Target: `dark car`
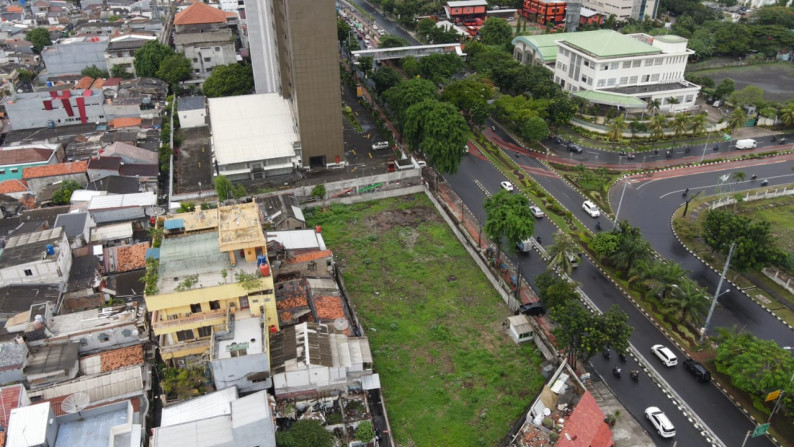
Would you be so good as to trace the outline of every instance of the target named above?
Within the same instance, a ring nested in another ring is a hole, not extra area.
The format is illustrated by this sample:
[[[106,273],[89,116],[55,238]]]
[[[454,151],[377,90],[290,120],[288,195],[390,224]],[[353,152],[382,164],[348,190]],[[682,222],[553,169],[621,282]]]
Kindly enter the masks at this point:
[[[569,152],[582,153],[583,151],[582,147],[576,144],[570,143],[567,145],[567,149]]]
[[[518,312],[528,316],[538,316],[545,315],[546,311],[544,307],[541,302],[532,303],[526,304],[521,305]]]
[[[711,379],[711,375],[709,371],[700,363],[690,358],[684,361],[684,365],[685,369],[695,376],[698,381],[703,382],[709,382]]]

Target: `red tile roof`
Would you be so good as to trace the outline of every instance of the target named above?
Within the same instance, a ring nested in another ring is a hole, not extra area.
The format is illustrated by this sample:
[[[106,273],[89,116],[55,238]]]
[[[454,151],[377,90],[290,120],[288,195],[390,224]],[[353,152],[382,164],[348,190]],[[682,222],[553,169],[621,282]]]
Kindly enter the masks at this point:
[[[122,80],[122,78],[110,78],[104,81],[104,87],[107,87],[118,86]]]
[[[146,268],[145,255],[146,251],[149,247],[149,241],[132,245],[118,246],[116,249],[116,257],[115,261],[116,265],[116,272],[124,272]]]
[[[93,84],[94,80],[94,78],[87,76],[85,76],[79,80],[75,87],[77,89],[87,89]]]
[[[188,25],[201,24],[222,23],[226,23],[226,13],[219,9],[200,2],[196,2],[184,10],[176,14],[174,21],[174,25]]]
[[[23,180],[14,179],[0,182],[0,194],[5,194],[19,192],[28,191],[28,188],[26,184]]]
[[[135,345],[129,347],[107,351],[99,354],[101,357],[101,372],[107,372],[112,371],[130,366],[139,365],[144,363],[143,349],[142,345]]]
[[[318,319],[323,320],[334,320],[340,318],[345,318],[344,307],[340,296],[315,296],[312,298]]]
[[[110,128],[115,129],[126,127],[132,127],[141,125],[142,119],[140,118],[116,118],[109,123]]]
[[[604,421],[605,416],[604,414],[589,391],[586,391],[572,412],[563,430],[556,445],[558,447],[611,447],[615,444],[612,439],[612,434],[608,426]]]
[[[85,173],[87,170],[87,161],[77,161],[75,162],[63,163],[26,168],[23,171],[23,178],[26,179],[37,178],[80,173]]]
[[[25,149],[12,149],[0,150],[0,166],[12,165],[30,163],[45,162],[51,158],[53,154],[53,150],[44,148],[27,148]]]
[[[93,83],[91,86],[91,88],[98,88],[96,89],[102,88],[106,80],[103,78],[97,78]]]
[[[304,253],[294,256],[288,260],[288,264],[294,264],[308,262],[319,259],[332,256],[333,252],[330,250],[316,250],[310,252]]]
[[[11,5],[10,5],[6,8],[6,12],[11,13],[22,13],[23,11],[22,7]]]
[[[22,385],[18,384],[4,387],[0,390],[0,426],[7,430],[11,410],[20,407],[20,402],[23,392]]]

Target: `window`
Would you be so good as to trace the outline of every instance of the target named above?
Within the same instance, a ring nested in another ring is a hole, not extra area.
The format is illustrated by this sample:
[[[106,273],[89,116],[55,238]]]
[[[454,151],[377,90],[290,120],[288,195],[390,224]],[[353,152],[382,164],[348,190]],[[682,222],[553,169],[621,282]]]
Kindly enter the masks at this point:
[[[619,68],[619,63],[617,62],[613,62],[610,64],[610,68],[611,70],[615,70]]]
[[[599,81],[598,79],[597,87],[604,87],[605,83],[605,81],[604,79],[600,79]]]
[[[233,357],[241,357],[247,355],[247,350],[245,349],[235,349],[237,350],[230,351],[230,356]]]
[[[635,60],[632,65],[634,69],[641,66],[641,60]]]
[[[84,338],[82,338],[79,340],[80,346],[84,346],[83,347],[88,345],[88,339]]]
[[[205,327],[199,327],[198,329],[198,333],[199,337],[210,337],[212,334],[212,329],[209,325]]]
[[[192,61],[197,63],[198,62],[198,58],[193,58]]]
[[[33,273],[31,269],[25,269],[24,272],[25,276],[33,276]]]
[[[252,373],[248,375],[248,380],[254,383],[263,382],[267,380],[269,376],[269,372],[255,372],[257,373]]]
[[[213,49],[217,52],[221,51],[221,48],[216,46],[216,47]]]
[[[630,61],[624,61],[623,64],[623,68],[626,69],[631,68],[632,62]]]
[[[109,335],[106,333],[100,333],[98,336],[98,340],[101,342],[108,342],[110,339]]]
[[[191,313],[201,313],[202,311],[201,304],[192,304],[190,305]]]
[[[687,95],[685,98],[685,102],[688,103],[693,101],[694,97],[693,95]]]
[[[609,64],[605,64],[601,65],[601,71],[605,71],[609,69]]]
[[[5,169],[0,169],[0,175],[4,174],[6,173]]]
[[[661,76],[657,73],[658,74],[652,74],[650,78],[651,82],[657,82],[659,80],[659,76]]]
[[[649,75],[643,75],[642,77],[642,81],[640,82],[648,82],[649,80]]]
[[[653,59],[646,59],[645,62],[645,66],[652,66],[653,64]]]
[[[637,81],[638,80],[638,76],[631,76],[629,79],[629,84],[635,84]]]
[[[662,65],[664,60],[664,58],[655,58],[654,61],[654,65]]]
[[[18,168],[11,168],[10,172],[15,174],[18,173]]]
[[[178,341],[182,341],[191,340],[195,338],[194,335],[193,330],[184,330],[180,331],[176,332],[177,339]]]
[[[583,63],[584,66],[586,67],[590,67],[590,62],[587,60],[586,59]]]
[[[132,331],[128,329],[124,329],[122,332],[122,336],[126,338],[127,338],[132,336]]]
[[[204,62],[209,62],[211,61],[211,57],[205,57],[204,60]]]
[[[628,77],[621,77],[619,81],[619,85],[625,85],[628,81]]]
[[[610,86],[614,86],[616,82],[616,78],[610,78],[609,80],[608,78],[607,85]]]
[[[213,301],[210,301],[209,304],[211,310],[219,310],[221,309],[220,302],[217,300]]]

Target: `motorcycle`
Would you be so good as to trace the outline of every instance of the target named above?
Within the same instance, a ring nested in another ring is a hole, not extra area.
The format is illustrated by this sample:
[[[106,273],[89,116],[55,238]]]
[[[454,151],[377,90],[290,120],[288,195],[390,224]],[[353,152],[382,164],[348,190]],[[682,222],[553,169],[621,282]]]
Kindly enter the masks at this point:
[[[636,370],[632,370],[630,373],[631,378],[636,382],[638,382],[639,376],[639,372]]]
[[[770,141],[772,142],[776,142],[777,140],[776,136],[772,136]]]
[[[605,359],[609,359],[610,357],[610,351],[609,349],[605,349],[602,353]]]
[[[542,244],[542,240],[540,235],[539,234],[536,238],[538,244]]]
[[[713,147],[713,151],[718,151],[719,149],[719,147],[716,143]]]
[[[628,159],[633,159],[635,158],[635,154],[633,153],[629,153],[628,155]]]
[[[689,192],[689,188],[685,188],[687,189],[682,193],[682,197],[686,197],[687,196]]]
[[[600,231],[602,228],[600,221],[600,220],[596,222],[596,229]]]
[[[760,185],[762,186],[766,186],[768,185],[768,181],[769,180],[765,179],[761,181]]]
[[[623,150],[619,152],[619,155],[622,156],[626,156],[629,154],[624,150]]]
[[[620,368],[618,367],[614,367],[612,371],[614,376],[618,378],[621,378],[622,373]]]
[[[622,362],[626,362],[626,356],[624,352],[620,352],[619,354],[619,358]]]
[[[685,149],[685,153],[690,153],[691,149],[690,147],[686,147]]]
[[[751,180],[754,181],[757,179],[757,175],[753,174],[751,177]]]
[[[667,158],[671,158],[673,154],[671,150],[667,150],[666,152],[666,156]]]

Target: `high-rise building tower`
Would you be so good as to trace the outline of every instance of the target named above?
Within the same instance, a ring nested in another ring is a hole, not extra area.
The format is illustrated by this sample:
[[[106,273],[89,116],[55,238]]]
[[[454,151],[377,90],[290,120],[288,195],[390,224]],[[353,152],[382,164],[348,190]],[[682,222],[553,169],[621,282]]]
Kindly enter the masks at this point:
[[[291,101],[294,119],[298,128],[303,166],[319,167],[344,162],[339,65],[335,4],[333,0],[245,0],[251,56],[257,93],[279,93]]]

